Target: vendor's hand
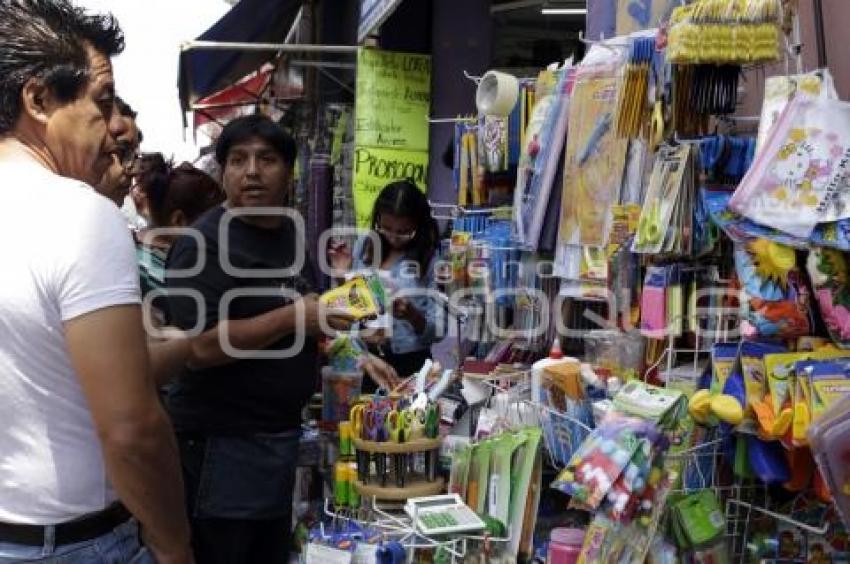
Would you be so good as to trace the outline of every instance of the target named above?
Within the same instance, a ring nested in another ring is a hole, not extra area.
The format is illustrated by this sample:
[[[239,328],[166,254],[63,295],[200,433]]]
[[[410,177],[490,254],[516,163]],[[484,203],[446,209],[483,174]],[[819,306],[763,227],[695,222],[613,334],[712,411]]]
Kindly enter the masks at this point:
[[[351,269],[353,262],[352,252],[348,243],[343,240],[332,240],[329,242],[327,254],[330,266],[336,270],[344,272]]]
[[[388,340],[388,336],[385,329],[372,329],[368,331],[362,332],[360,336],[363,341],[370,347],[377,347],[385,344]]]
[[[363,363],[363,368],[369,376],[379,387],[387,390],[391,390],[398,386],[400,381],[396,370],[386,362],[372,354],[368,354]]]
[[[314,294],[310,294],[300,299],[300,304],[304,307],[305,325],[305,330],[308,335],[315,337],[325,335],[324,329],[328,328],[339,331],[348,331],[356,320],[356,319],[349,314],[329,309],[319,302],[318,296]],[[325,320],[325,328],[322,324],[321,319]]]

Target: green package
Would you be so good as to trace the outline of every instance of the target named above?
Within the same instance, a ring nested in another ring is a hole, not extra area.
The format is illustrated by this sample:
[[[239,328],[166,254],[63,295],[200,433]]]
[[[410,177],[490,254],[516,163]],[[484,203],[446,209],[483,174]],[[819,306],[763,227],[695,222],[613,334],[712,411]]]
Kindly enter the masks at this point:
[[[467,497],[468,482],[470,470],[470,465],[473,449],[472,445],[466,445],[454,450],[452,454],[449,481],[448,492],[459,494],[464,501]]]
[[[492,451],[489,482],[490,489],[488,495],[489,502],[488,507],[488,514],[503,523],[507,523],[509,518],[510,503],[514,480],[514,475],[512,466],[513,456],[516,449],[525,442],[524,437],[513,433],[505,433],[492,441]]]
[[[691,549],[707,545],[723,535],[725,530],[725,518],[714,492],[709,490],[703,490],[688,496],[674,505],[674,530],[680,548]]]
[[[487,502],[489,486],[490,464],[492,445],[492,441],[485,441],[476,446],[473,456],[473,461],[477,469],[476,481],[477,487],[476,497],[474,500],[475,504],[473,508],[478,514],[487,514]]]

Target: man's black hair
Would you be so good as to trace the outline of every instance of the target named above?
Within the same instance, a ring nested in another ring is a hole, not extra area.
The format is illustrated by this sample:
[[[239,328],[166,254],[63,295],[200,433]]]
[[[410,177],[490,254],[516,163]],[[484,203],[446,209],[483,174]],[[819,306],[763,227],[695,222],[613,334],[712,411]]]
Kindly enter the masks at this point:
[[[256,114],[237,118],[229,122],[223,129],[216,143],[215,155],[218,163],[224,169],[229,151],[234,145],[246,142],[254,138],[258,138],[269,144],[282,158],[284,162],[290,167],[294,166],[297,153],[296,144],[292,137],[271,119],[262,115]]]
[[[120,115],[136,120],[138,114],[124,99],[116,95],[115,100],[116,106]],[[142,131],[141,131],[136,124],[138,135],[137,143],[142,144],[144,137]]]
[[[108,58],[116,55],[124,49],[123,33],[113,15],[89,14],[65,0],[0,0],[0,135],[7,134],[15,125],[21,113],[21,94],[24,86],[30,79],[38,79],[48,87],[61,103],[71,102],[79,97],[90,78],[86,47],[90,46]]]
[[[138,114],[132,108],[125,100],[119,96],[115,97],[116,106],[119,112],[122,116],[131,118],[135,120]]]

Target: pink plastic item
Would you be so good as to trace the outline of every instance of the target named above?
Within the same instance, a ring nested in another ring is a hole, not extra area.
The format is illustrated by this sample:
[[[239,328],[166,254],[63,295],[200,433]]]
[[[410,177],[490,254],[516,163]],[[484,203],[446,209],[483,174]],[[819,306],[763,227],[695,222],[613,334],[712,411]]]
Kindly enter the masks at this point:
[[[550,541],[547,560],[548,564],[577,564],[584,541],[585,531],[580,529],[561,528],[557,528],[552,530],[550,537]]]

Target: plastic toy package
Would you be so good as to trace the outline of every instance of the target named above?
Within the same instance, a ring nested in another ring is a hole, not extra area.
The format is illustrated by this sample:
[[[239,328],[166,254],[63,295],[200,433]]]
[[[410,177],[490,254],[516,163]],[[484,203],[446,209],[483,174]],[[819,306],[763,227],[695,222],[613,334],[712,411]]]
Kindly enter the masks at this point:
[[[832,492],[835,505],[845,525],[850,527],[850,397],[846,396],[832,405],[819,420],[815,421],[808,430],[808,437],[813,456],[829,491]]]
[[[734,253],[736,271],[748,298],[748,313],[742,330],[746,338],[795,338],[809,334],[812,328],[811,313],[809,307],[810,296],[798,269],[795,251],[791,248],[765,239],[756,239],[742,245],[736,245]]]
[[[815,297],[831,338],[840,348],[850,348],[850,280],[848,280],[848,266],[845,256],[836,250],[823,248],[813,248],[810,252],[807,262],[807,269],[814,288]]]
[[[551,487],[572,496],[574,505],[595,510],[606,500],[610,505],[610,514],[619,518],[627,518],[631,515],[635,498],[639,498],[645,491],[658,445],[662,445],[662,437],[653,423],[634,417],[625,416],[616,412],[610,412],[574,455],[566,469],[560,473]]]

